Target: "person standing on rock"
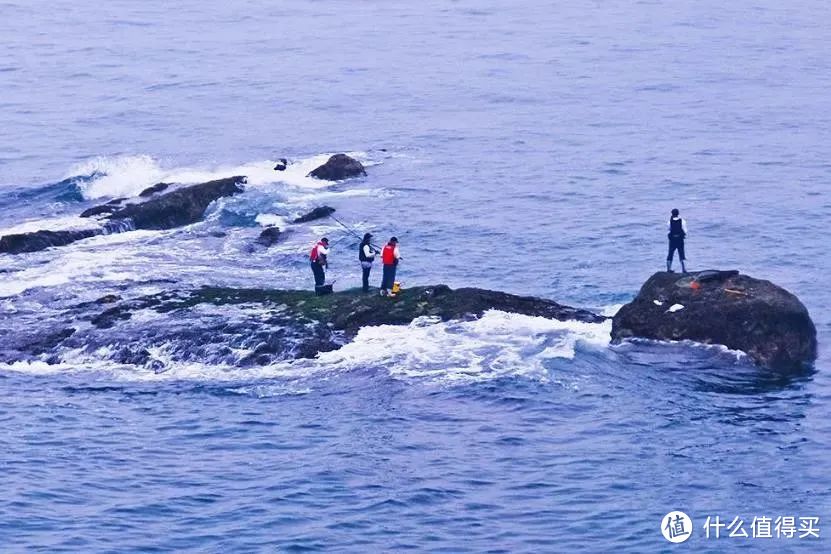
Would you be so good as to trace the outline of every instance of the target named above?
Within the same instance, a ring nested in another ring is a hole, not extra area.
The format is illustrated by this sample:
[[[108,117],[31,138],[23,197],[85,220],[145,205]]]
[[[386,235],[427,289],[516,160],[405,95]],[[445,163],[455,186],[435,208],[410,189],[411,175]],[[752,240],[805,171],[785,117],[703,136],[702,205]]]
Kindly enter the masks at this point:
[[[685,262],[685,254],[684,243],[687,232],[687,228],[686,221],[680,217],[678,209],[672,209],[670,218],[668,224],[668,236],[669,244],[667,260],[667,271],[672,273],[672,265],[674,253],[677,250],[683,274],[686,273]]]
[[[375,257],[378,252],[372,247],[371,243],[372,235],[366,232],[359,246],[359,259],[362,269],[362,284],[364,293],[369,293],[369,280],[370,274]]]
[[[319,288],[325,285],[325,270],[328,265],[327,259],[329,252],[329,241],[325,236],[312,248],[310,255],[310,264],[314,277],[316,294],[319,290]]]
[[[395,294],[390,292],[394,285],[398,263],[401,259],[397,237],[391,237],[389,241],[384,247],[382,251],[383,275],[380,293],[383,296],[395,296]]]

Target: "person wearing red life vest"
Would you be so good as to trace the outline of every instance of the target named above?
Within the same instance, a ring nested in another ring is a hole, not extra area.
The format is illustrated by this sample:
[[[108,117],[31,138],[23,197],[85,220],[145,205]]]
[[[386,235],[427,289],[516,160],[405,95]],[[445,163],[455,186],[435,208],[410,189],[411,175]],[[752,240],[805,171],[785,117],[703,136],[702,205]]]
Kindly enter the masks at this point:
[[[324,237],[312,248],[310,255],[310,264],[314,276],[316,292],[325,284],[325,269],[328,265],[327,261],[327,257],[329,253],[329,243],[328,239]]]
[[[395,280],[397,267],[401,257],[397,237],[392,237],[384,247],[382,251],[383,276],[380,289],[381,296],[394,295],[389,292],[393,287]]]

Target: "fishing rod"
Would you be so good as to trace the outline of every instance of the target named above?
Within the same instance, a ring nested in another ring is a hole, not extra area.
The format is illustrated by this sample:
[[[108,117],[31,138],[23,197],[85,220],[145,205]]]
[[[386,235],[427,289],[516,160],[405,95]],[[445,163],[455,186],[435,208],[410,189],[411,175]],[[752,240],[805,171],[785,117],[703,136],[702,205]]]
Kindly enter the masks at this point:
[[[330,213],[328,216],[336,222],[343,227],[352,235],[362,241],[363,239],[359,234],[340,220]],[[380,252],[381,248],[376,245],[372,243],[368,243],[372,248]]]

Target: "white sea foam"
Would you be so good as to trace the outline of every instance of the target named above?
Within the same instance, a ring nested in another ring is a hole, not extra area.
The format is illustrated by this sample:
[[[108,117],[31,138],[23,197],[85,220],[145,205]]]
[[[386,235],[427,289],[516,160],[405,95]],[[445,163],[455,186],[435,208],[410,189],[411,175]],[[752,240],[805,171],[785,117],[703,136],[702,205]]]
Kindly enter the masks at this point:
[[[288,225],[288,221],[285,217],[274,214],[262,213],[256,216],[255,221],[259,224],[263,226],[276,226],[283,229]]]
[[[709,344],[686,339],[677,341],[673,340],[662,340],[633,337],[624,340],[620,343],[612,346],[613,349],[624,351],[638,345],[661,346],[679,346],[727,355],[734,358],[738,361],[742,361],[748,357],[747,353],[741,350],[733,349],[721,344]]]
[[[441,322],[430,318],[422,318],[406,326],[380,326],[363,328],[354,340],[339,350],[320,354],[317,358],[290,361],[252,368],[241,368],[226,364],[209,364],[173,359],[165,346],[147,348],[156,365],[142,367],[112,364],[108,359],[112,352],[106,347],[92,353],[84,349],[62,353],[62,364],[50,365],[39,362],[21,362],[0,365],[0,370],[45,374],[69,371],[106,372],[116,379],[131,381],[164,381],[235,382],[268,379],[287,380],[291,386],[282,383],[274,394],[305,393],[322,376],[374,367],[385,368],[395,379],[453,384],[488,380],[508,376],[516,376],[545,381],[550,377],[544,362],[553,358],[571,359],[579,342],[589,347],[605,347],[609,342],[610,323],[593,324],[571,321],[564,322],[489,310],[478,320]],[[244,386],[239,392],[248,391],[250,387]],[[247,352],[239,351],[241,358]]]
[[[129,243],[143,244],[148,238],[160,235],[165,231],[141,231],[126,233],[96,236],[64,247],[53,249],[43,253],[34,253],[48,258],[47,263],[31,265],[20,271],[0,277],[0,298],[15,296],[31,289],[46,287],[55,287],[82,280],[109,281],[127,281],[140,279],[142,271],[136,264],[137,260],[132,256],[139,256],[134,250],[119,247]]]
[[[600,314],[607,317],[612,317],[622,308],[624,304],[613,304],[602,307]]]
[[[67,176],[99,174],[100,176],[79,185],[85,198],[92,199],[136,196],[144,189],[159,182],[196,183],[238,175],[248,176],[248,186],[263,186],[278,183],[297,189],[325,189],[334,183],[308,177],[309,172],[325,162],[331,154],[324,153],[290,161],[285,171],[275,171],[276,160],[255,161],[239,165],[230,165],[211,167],[165,167],[158,160],[146,155],[98,157],[72,167]],[[349,152],[350,155],[369,165],[373,165],[364,152]]]
[[[363,328],[354,340],[339,350],[320,354],[315,362],[334,369],[347,370],[370,366],[386,366],[393,376],[401,378],[424,378],[448,381],[482,380],[511,375],[519,375],[546,380],[548,373],[543,364],[545,360],[553,358],[573,358],[577,342],[598,346],[608,345],[610,338],[610,323],[593,324],[574,321],[559,321],[492,310],[485,313],[481,318],[470,321],[438,322],[427,318],[418,320],[407,326],[380,326]]]
[[[97,222],[75,216],[69,216],[40,219],[34,219],[19,223],[11,227],[0,229],[0,236],[16,234],[29,233],[44,230],[54,231],[87,229],[99,227]]]

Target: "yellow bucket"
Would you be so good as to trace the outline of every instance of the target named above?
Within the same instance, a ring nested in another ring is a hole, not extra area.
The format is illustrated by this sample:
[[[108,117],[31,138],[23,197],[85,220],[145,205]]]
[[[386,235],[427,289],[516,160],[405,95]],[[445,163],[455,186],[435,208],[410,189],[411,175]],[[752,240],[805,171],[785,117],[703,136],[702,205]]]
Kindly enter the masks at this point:
[[[391,292],[393,294],[397,294],[400,292],[401,288],[401,283],[397,281],[395,281],[392,287]]]

